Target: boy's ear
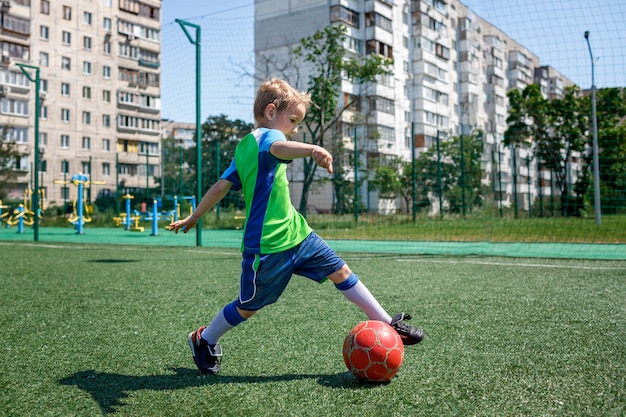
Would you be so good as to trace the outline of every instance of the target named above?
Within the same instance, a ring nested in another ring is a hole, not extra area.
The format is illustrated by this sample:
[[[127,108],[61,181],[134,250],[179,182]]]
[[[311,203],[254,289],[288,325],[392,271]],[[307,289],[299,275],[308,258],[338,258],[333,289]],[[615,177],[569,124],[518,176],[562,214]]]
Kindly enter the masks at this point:
[[[274,103],[271,103],[267,105],[264,112],[264,115],[267,120],[272,120],[276,112],[276,107]]]

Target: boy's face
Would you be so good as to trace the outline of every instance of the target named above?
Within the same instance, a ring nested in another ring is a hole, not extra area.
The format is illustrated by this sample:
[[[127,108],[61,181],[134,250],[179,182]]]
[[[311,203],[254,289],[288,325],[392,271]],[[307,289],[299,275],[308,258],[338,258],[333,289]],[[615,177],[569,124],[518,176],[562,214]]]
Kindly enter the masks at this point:
[[[306,113],[306,108],[304,104],[300,104],[293,108],[287,108],[278,112],[273,104],[269,104],[266,109],[267,127],[270,128],[280,130],[288,139],[297,132],[297,128],[304,118]]]

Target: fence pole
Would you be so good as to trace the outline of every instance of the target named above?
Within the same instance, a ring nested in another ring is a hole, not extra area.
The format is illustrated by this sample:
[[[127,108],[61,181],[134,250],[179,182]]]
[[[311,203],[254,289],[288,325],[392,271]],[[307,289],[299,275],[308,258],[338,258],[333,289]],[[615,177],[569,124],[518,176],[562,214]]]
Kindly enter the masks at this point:
[[[416,172],[415,137],[415,124],[414,121],[411,125],[411,139],[412,161],[412,220],[414,224],[416,221],[416,215],[417,205],[416,196],[417,192],[416,187]]]
[[[595,65],[589,39],[589,31],[585,31],[584,36],[588,46],[591,62],[592,88],[592,116],[593,138],[592,144],[593,158],[594,196],[594,204],[595,222],[598,227],[601,223],[601,209],[600,186],[598,139],[597,119],[596,108]]]
[[[354,219],[355,223],[358,222],[358,167],[358,163],[359,157],[358,159],[357,138],[357,130],[355,126],[353,133],[354,137]]]
[[[502,179],[501,175],[502,171],[501,153],[500,148],[500,143],[498,143],[498,201],[500,217],[502,218],[503,216],[502,198],[503,194],[502,191]]]
[[[460,136],[460,161],[461,175],[460,180],[461,184],[462,210],[462,214],[464,218],[466,214],[465,193],[465,169],[464,158],[463,133]]]
[[[440,132],[441,131],[437,130],[436,145],[437,143],[437,168],[438,190],[440,217],[443,221],[443,192],[441,172],[441,160],[440,137]]]
[[[199,204],[202,198],[202,148],[201,125],[201,63],[201,26],[193,24],[177,18],[176,21],[181,27],[191,44],[195,45],[196,57],[196,145],[196,200]],[[199,218],[196,227],[196,246],[202,246],[202,219]],[[195,39],[193,39],[187,29],[187,25],[195,30]]]
[[[531,186],[530,165],[530,156],[527,156],[527,161],[526,159],[527,165],[527,175],[528,195],[528,206],[529,204],[528,213],[528,218],[532,217],[531,200],[531,189],[530,191]]]
[[[39,168],[40,160],[39,137],[39,120],[41,112],[40,89],[40,68],[30,65],[18,63],[17,65],[25,76],[31,81],[35,83],[35,109],[34,132],[34,161],[32,173],[33,173],[34,190],[32,203],[32,207],[34,214],[34,222],[33,226],[34,234],[34,241],[39,241]],[[34,79],[27,69],[32,70],[36,73]]]
[[[513,162],[512,171],[512,175],[513,191],[512,189],[514,208],[514,218],[518,218],[517,194],[517,179],[516,170],[517,172],[516,163],[516,150],[515,146],[512,146],[512,164]]]

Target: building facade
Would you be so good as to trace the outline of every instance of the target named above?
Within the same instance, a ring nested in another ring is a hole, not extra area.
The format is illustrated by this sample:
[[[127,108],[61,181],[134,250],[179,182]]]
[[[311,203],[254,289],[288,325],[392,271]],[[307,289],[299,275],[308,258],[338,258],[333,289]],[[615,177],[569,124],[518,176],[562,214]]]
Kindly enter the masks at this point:
[[[393,73],[382,77],[366,91],[356,91],[348,80],[344,80],[341,93],[346,97],[357,94],[361,96],[359,112],[367,111],[367,155],[362,163],[372,158],[382,160],[397,156],[407,160],[450,136],[468,135],[482,130],[484,147],[481,163],[484,184],[495,187],[494,198],[499,206],[510,206],[513,200],[526,210],[538,193],[536,164],[518,162],[529,160],[530,149],[506,147],[502,144],[507,126],[508,101],[507,92],[511,89],[522,89],[530,84],[539,83],[545,98],[559,98],[572,82],[550,66],[541,65],[538,56],[456,0],[264,0],[255,3],[255,48],[257,79],[282,75],[271,71],[267,58],[287,53],[295,42],[331,24],[344,24],[348,29],[345,47],[350,53],[358,55],[379,54],[393,59]],[[346,110],[343,117],[346,146],[351,147],[350,129],[354,114]],[[382,210],[386,202],[370,203],[362,202],[371,210]],[[362,196],[372,196],[371,192],[361,192]],[[514,172],[520,183],[515,185]],[[542,190],[544,196],[551,190]],[[325,204],[320,200],[314,204]]]
[[[2,0],[0,90],[1,95],[0,123],[6,130],[6,140],[15,140],[25,154],[13,164],[19,175],[16,185],[10,192],[11,197],[18,198],[33,187],[35,152],[39,152],[39,185],[44,191],[46,201],[60,205],[76,198],[76,188],[69,180],[77,173],[88,174],[91,182],[86,198],[94,200],[100,195],[114,194],[117,190],[131,193],[155,186],[154,177],[160,176],[161,108],[160,96],[161,22],[161,0],[70,0],[62,2],[47,0]],[[40,90],[39,149],[35,149],[35,82],[30,82],[18,64],[39,68]]]

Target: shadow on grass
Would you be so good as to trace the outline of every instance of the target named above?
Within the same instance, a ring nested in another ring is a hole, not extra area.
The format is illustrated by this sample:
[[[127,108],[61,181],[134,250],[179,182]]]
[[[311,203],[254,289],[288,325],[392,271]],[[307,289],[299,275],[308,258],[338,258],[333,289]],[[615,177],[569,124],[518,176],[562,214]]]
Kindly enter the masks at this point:
[[[375,387],[381,384],[360,383],[349,371],[337,374],[290,374],[267,376],[203,376],[196,369],[180,368],[172,368],[173,374],[139,376],[100,372],[93,370],[81,371],[59,381],[62,385],[75,386],[90,394],[98,404],[104,414],[114,413],[124,405],[123,400],[132,392],[142,390],[164,391],[219,384],[230,384],[234,383],[247,384],[290,381],[310,379],[317,379],[318,384],[331,388],[364,389]]]
[[[86,262],[95,263],[123,263],[138,262],[137,260],[117,259],[92,259],[94,260],[89,260]]]

